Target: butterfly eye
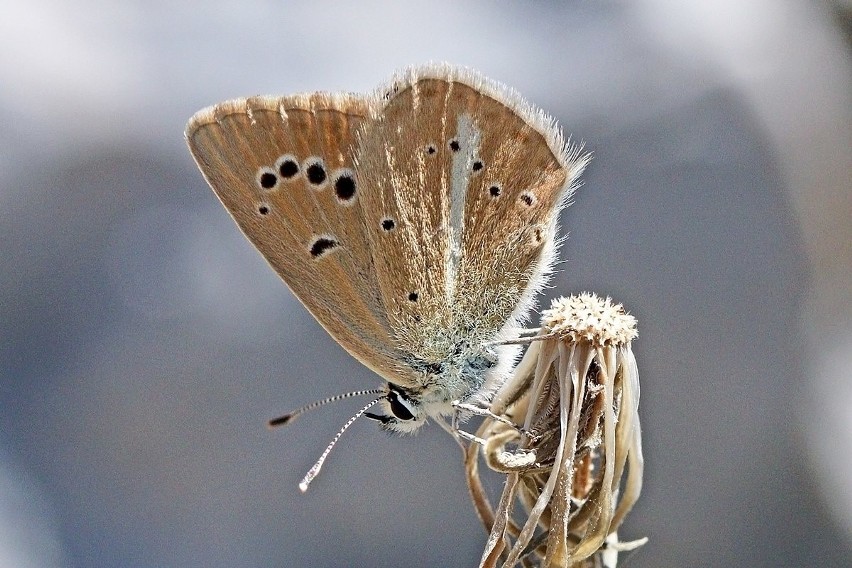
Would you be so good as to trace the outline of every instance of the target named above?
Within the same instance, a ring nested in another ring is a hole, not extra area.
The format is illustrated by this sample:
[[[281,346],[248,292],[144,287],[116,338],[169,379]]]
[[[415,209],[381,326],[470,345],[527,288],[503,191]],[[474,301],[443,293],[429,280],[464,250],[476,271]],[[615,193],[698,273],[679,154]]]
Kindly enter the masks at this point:
[[[406,421],[415,419],[415,417],[410,406],[404,396],[398,393],[394,390],[389,390],[387,397],[391,411],[397,419]]]

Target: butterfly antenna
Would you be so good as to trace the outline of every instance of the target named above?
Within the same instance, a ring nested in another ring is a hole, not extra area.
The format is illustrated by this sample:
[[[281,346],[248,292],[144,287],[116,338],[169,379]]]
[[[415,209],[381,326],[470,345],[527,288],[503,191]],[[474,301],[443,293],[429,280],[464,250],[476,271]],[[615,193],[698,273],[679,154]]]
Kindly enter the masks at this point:
[[[379,394],[383,394],[384,391],[377,389],[370,389],[350,392],[333,396],[311,403],[279,417],[268,421],[268,427],[275,427],[287,424],[303,413],[326,404],[356,396]]]
[[[384,396],[374,400],[365,406],[349,419],[338,432],[317,461],[310,469],[299,484],[299,488],[303,493],[307,491],[309,485],[312,481],[319,473],[327,457],[344,432],[350,427],[353,422],[366,412],[366,411],[385,397]],[[377,391],[383,394],[383,391]]]

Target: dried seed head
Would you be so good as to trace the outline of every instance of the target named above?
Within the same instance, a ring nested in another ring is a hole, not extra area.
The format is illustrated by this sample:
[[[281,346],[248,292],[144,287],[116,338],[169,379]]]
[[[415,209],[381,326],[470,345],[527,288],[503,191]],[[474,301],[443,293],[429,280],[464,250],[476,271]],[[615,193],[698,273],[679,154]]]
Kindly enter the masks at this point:
[[[521,430],[498,420],[486,420],[476,433],[484,442],[480,449],[489,468],[508,475],[498,506],[493,508],[478,477],[479,446],[470,446],[466,461],[468,482],[476,508],[490,534],[481,565],[510,567],[534,556],[542,566],[565,566],[575,568],[591,566],[614,566],[617,551],[639,546],[645,540],[618,543],[617,529],[641,492],[643,464],[638,409],[639,392],[638,373],[630,342],[637,336],[636,320],[608,298],[603,300],[591,293],[556,300],[543,314],[542,327],[514,372],[492,400],[491,412],[519,426]]]
[[[636,318],[626,313],[622,305],[613,303],[609,297],[602,299],[592,293],[585,292],[575,296],[557,298],[551,303],[551,308],[543,311],[542,324],[547,331],[569,336],[575,342],[586,341],[594,345],[624,345],[637,338]]]

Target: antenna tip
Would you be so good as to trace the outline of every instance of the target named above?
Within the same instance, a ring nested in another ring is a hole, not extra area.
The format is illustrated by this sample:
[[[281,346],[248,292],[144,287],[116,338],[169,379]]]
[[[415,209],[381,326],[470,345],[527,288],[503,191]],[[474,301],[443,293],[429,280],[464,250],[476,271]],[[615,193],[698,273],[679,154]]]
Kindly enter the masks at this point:
[[[293,417],[293,414],[288,414],[272,419],[268,421],[268,427],[273,428],[279,426],[284,425],[290,422]]]
[[[299,484],[299,488],[302,493],[304,493],[308,490],[309,482],[306,480],[302,480]]]

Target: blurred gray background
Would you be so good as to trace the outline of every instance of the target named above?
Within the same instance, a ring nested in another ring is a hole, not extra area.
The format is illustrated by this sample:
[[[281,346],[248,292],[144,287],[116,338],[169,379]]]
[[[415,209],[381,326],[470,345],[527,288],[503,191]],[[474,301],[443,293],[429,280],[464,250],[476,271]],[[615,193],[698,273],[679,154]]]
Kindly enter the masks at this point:
[[[435,425],[413,438],[389,437],[363,419],[347,433],[307,495],[299,493],[297,483],[359,401],[322,409],[283,430],[268,431],[265,420],[319,397],[380,384],[326,335],[239,232],[196,170],[182,138],[185,121],[203,106],[238,96],[320,90],[370,91],[399,67],[435,59],[468,65],[519,90],[595,153],[583,186],[562,222],[570,237],[562,251],[562,270],[540,305],[559,295],[588,290],[615,297],[639,318],[640,337],[634,347],[639,359],[647,468],[643,497],[620,533],[623,539],[651,537],[623,566],[757,567],[852,566],[852,195],[852,90],[848,3],[797,0],[469,3],[186,2],[4,0],[0,13],[0,567],[476,566],[486,537],[468,500],[458,447]]]

